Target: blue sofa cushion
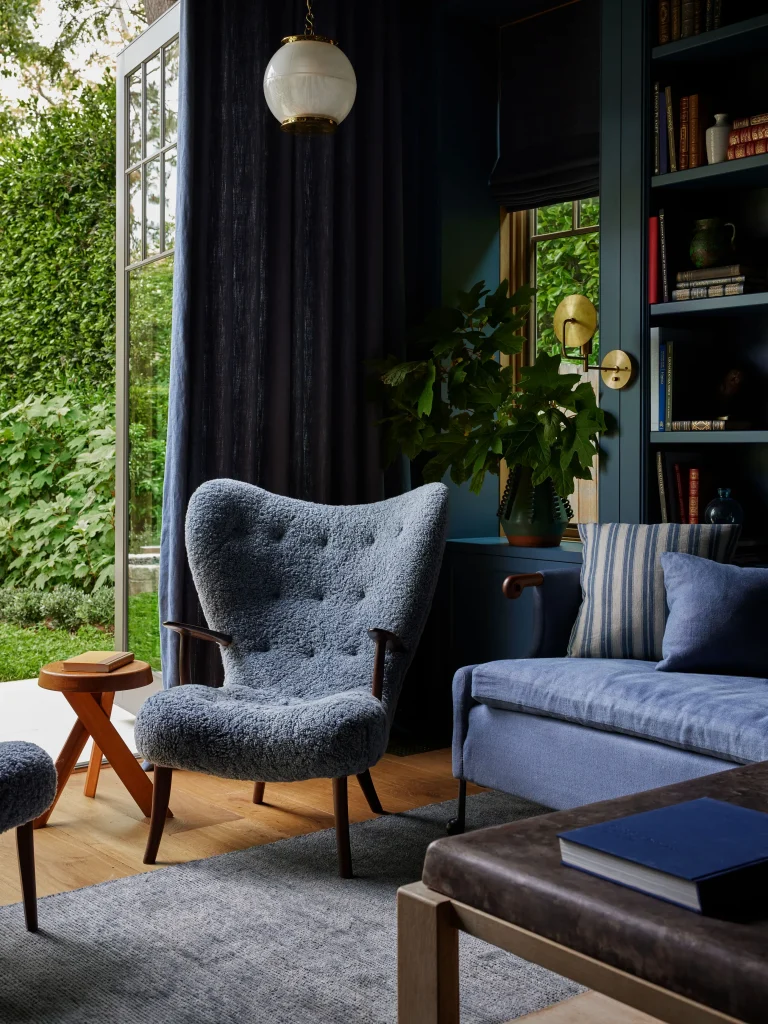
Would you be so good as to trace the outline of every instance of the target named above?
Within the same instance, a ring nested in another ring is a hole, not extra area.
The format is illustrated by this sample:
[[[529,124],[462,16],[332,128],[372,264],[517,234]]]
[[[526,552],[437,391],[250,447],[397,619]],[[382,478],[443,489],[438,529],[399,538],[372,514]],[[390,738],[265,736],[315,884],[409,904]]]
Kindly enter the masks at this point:
[[[583,599],[573,630],[568,651],[571,657],[594,658],[619,658],[658,661],[662,656],[662,643],[667,613],[660,555],[666,551],[677,551],[705,557],[718,562],[731,562],[741,528],[733,525],[681,524],[639,525],[608,523],[604,524],[580,524],[579,531],[583,544],[582,588]]]
[[[768,759],[768,680],[754,677],[666,672],[655,672],[655,662],[619,659],[523,659],[499,661],[478,666],[473,670],[472,697],[481,704],[563,720],[598,729],[626,734],[738,763],[750,763]]]
[[[685,554],[668,552],[661,556],[669,613],[662,646],[663,659],[656,667],[661,671],[714,672],[745,676],[762,676],[768,668],[768,569],[720,565],[709,560]]]

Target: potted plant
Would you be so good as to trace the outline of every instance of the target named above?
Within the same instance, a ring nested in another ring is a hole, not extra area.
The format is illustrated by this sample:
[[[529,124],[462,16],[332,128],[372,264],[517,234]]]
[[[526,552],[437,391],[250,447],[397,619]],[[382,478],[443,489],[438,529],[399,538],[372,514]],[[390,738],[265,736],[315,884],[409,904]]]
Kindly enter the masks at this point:
[[[429,456],[422,468],[424,482],[440,481],[448,470],[457,485],[469,481],[472,492],[479,492],[488,473],[499,474],[503,459],[511,472],[498,514],[510,543],[521,546],[557,546],[572,514],[568,500],[576,478],[590,479],[597,438],[606,426],[603,412],[598,407],[592,386],[575,373],[560,374],[561,356],[541,352],[533,365],[522,369],[516,382],[513,366],[501,366],[497,354],[515,355],[521,352],[532,290],[526,286],[509,298],[506,280],[492,293],[480,281],[468,292],[460,294],[456,305],[432,311],[410,339],[409,352],[414,358],[404,363],[392,355],[376,366],[385,408],[383,423],[385,456],[389,462],[402,452],[412,459]]]

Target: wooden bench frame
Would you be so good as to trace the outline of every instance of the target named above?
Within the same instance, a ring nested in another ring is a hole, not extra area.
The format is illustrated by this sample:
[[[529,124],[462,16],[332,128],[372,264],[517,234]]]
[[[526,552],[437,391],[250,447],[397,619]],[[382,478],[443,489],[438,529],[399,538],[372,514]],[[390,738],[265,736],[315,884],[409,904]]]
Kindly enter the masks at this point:
[[[745,1024],[735,1018],[641,979],[525,929],[458,902],[429,889],[420,881],[398,890],[398,1024],[459,1024],[459,965],[458,932],[463,931],[656,1018],[666,1024]]]

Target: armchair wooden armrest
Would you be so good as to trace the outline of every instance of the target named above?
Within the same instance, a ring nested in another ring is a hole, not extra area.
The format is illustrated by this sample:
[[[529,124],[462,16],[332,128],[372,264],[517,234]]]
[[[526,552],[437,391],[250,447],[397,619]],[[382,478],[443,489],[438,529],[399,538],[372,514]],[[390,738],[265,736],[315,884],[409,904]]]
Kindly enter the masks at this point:
[[[229,647],[233,641],[231,636],[202,627],[173,621],[165,621],[163,626],[179,634],[180,638],[179,655],[179,682],[181,686],[190,682],[189,665],[188,637],[190,637],[217,643],[220,647]]]
[[[507,577],[503,582],[502,589],[504,596],[511,600],[519,598],[525,588],[530,587],[537,587],[542,585],[544,581],[544,577],[540,572],[528,574],[514,574]]]
[[[396,653],[402,653],[406,650],[399,637],[392,632],[379,628],[368,629],[368,635],[376,644],[374,656],[374,666],[372,686],[372,695],[381,701],[383,692],[384,668],[386,650]]]

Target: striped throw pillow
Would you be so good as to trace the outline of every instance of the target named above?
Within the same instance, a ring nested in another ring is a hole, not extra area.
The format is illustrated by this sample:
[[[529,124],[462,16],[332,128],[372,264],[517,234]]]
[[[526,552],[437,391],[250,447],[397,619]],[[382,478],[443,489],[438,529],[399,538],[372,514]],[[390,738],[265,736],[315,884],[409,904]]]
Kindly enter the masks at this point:
[[[578,529],[583,543],[582,602],[571,636],[568,652],[570,657],[633,659],[656,661],[662,659],[662,641],[668,613],[660,555],[666,551],[682,552],[726,563],[732,561],[741,527],[733,525],[683,525],[581,524]]]

